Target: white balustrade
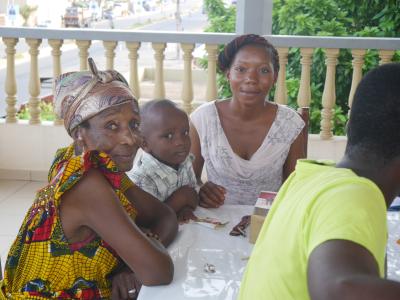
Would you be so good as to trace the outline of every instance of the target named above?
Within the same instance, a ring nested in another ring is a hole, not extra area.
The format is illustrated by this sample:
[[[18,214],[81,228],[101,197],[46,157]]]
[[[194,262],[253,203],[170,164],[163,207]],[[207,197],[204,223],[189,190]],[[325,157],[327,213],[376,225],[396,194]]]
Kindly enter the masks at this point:
[[[332,138],[332,125],[333,113],[336,100],[335,79],[337,60],[339,53],[339,49],[330,48],[332,49],[326,49],[326,58],[325,63],[327,67],[324,88],[322,98],[321,124],[320,138],[324,140]]]
[[[88,70],[88,62],[87,62],[89,55],[89,51],[88,51],[91,44],[91,41],[89,40],[76,40],[76,44],[78,47],[79,51],[80,65],[80,69],[81,71]]]
[[[106,69],[108,70],[110,70],[114,69],[115,47],[116,48],[118,43],[114,41],[103,41],[103,45],[106,50],[105,49],[106,63]]]
[[[38,62],[39,47],[42,41],[43,40],[39,39],[27,38],[26,41],[29,46],[30,62],[30,73],[29,88],[30,98],[28,103],[30,116],[29,124],[41,124],[40,117],[40,100],[38,96],[40,95],[40,82]]]
[[[362,49],[354,49],[351,51],[353,58],[352,62],[353,70],[351,89],[349,95],[348,102],[349,110],[348,115],[350,115],[350,111],[352,104],[354,96],[355,91],[358,85],[362,78],[362,68],[364,63],[364,59],[366,52],[366,50]]]
[[[283,104],[287,105],[287,98],[286,77],[286,66],[288,62],[288,54],[289,48],[277,48],[277,49],[279,56],[279,61],[280,69],[278,75],[274,100],[276,103]]]
[[[183,51],[184,69],[183,75],[182,94],[183,108],[189,115],[192,111],[193,91],[192,68],[192,61],[193,57],[192,53],[194,49],[195,45],[193,44],[189,44],[181,43],[181,47]]]
[[[299,107],[309,107],[311,102],[311,69],[312,59],[314,48],[300,48],[301,58],[300,62],[301,64],[301,74],[300,85],[297,99],[297,103]]]
[[[61,60],[62,51],[60,50],[62,45],[63,45],[63,40],[50,39],[48,42],[52,49],[51,53],[53,58],[53,80],[54,80],[62,73]],[[63,125],[63,120],[57,116],[54,122],[55,125]]]
[[[6,78],[5,83],[6,101],[7,105],[6,110],[6,123],[17,123],[16,113],[17,115],[16,102],[16,97],[17,89],[15,71],[15,55],[16,51],[15,47],[18,42],[18,38],[3,38],[3,41],[6,45],[6,49],[5,49],[7,60]]]
[[[379,50],[379,54],[380,60],[379,64],[381,65],[387,63],[391,62],[392,58],[394,55],[395,51],[393,50]]]
[[[211,44],[207,44],[205,47],[208,57],[207,77],[206,96],[206,100],[209,101],[215,100],[217,97],[217,88],[216,67],[217,57],[218,45]]]
[[[156,65],[155,70],[155,78],[154,95],[154,99],[164,99],[165,97],[165,93],[164,72],[163,66],[164,56],[164,52],[166,47],[166,43],[152,43],[152,47],[155,52],[154,56]]]
[[[140,87],[139,83],[138,66],[138,60],[139,56],[138,54],[138,50],[140,47],[141,43],[139,42],[126,42],[126,46],[129,52],[128,59],[129,57],[130,65],[130,76],[129,81],[130,87],[132,90],[137,100],[139,101],[140,97]]]

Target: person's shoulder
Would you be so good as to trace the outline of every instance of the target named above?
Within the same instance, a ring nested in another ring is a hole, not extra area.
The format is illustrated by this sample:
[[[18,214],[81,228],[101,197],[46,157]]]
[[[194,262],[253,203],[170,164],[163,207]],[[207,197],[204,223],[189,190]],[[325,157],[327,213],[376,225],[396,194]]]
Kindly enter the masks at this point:
[[[197,107],[191,114],[190,117],[192,118],[197,116],[198,115],[208,114],[209,111],[213,110],[216,104],[216,101],[208,101],[210,102],[206,102]]]
[[[159,167],[160,162],[154,157],[150,154],[144,151],[143,151],[137,161],[129,172],[127,172],[128,176],[135,182],[135,180],[139,180],[139,179],[151,176],[156,173],[156,171]]]
[[[277,103],[278,108],[277,113],[277,119],[282,119],[286,121],[290,121],[295,127],[299,127],[303,128],[305,124],[304,120],[302,118],[298,112],[292,108],[286,105],[278,104]]]

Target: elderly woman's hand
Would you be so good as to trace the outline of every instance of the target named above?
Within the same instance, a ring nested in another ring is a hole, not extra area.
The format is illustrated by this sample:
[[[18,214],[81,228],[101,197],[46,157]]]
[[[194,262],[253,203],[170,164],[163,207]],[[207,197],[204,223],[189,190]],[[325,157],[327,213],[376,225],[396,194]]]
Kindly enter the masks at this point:
[[[112,300],[117,300],[121,299],[125,300],[130,299],[137,299],[142,284],[136,277],[134,273],[130,270],[126,269],[113,276],[112,281]]]
[[[201,186],[199,193],[199,205],[206,208],[216,208],[224,204],[226,191],[225,188],[212,182],[208,181]]]

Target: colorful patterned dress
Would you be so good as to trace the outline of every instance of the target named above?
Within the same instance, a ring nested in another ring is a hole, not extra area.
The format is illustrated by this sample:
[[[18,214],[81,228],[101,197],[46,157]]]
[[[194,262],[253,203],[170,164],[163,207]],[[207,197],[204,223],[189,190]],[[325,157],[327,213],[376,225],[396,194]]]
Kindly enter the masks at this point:
[[[58,150],[49,173],[49,184],[44,188],[38,191],[34,203],[29,210],[24,220],[17,237],[10,250],[5,266],[5,273],[2,291],[5,296],[10,299],[98,299],[111,298],[111,287],[110,274],[122,265],[122,261],[114,250],[103,240],[98,236],[94,234],[85,240],[78,243],[69,243],[65,235],[61,224],[59,210],[63,194],[70,189],[81,179],[83,174],[93,167],[100,170],[108,180],[118,196],[123,207],[133,219],[136,215],[136,210],[122,193],[133,184],[124,173],[119,172],[115,165],[105,153],[94,151],[76,157],[72,146]]]

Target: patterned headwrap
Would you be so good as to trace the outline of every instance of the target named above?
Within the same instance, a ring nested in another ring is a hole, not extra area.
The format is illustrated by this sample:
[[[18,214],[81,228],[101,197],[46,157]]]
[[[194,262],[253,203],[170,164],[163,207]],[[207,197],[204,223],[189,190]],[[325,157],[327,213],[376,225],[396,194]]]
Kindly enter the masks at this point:
[[[125,79],[119,72],[113,70],[103,71],[98,71],[93,59],[89,58],[88,60],[90,71],[76,72],[71,72],[60,75],[55,81],[54,101],[55,111],[58,116],[64,120],[64,125],[69,135],[71,135],[73,131],[78,125],[108,108],[114,106],[132,101],[137,102]]]
[[[246,34],[237,37],[226,45],[223,51],[220,52],[218,58],[218,66],[222,72],[227,71],[230,67],[238,51],[243,47],[247,45],[252,45],[264,47],[268,53],[272,62],[275,74],[278,74],[279,70],[279,56],[277,51],[274,46],[270,43],[263,37],[259,35],[253,34]]]

